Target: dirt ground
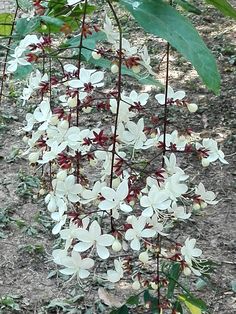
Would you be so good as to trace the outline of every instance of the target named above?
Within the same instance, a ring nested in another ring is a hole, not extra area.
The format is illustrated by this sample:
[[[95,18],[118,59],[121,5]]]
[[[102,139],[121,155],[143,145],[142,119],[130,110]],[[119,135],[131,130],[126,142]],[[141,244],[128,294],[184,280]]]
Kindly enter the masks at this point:
[[[218,163],[213,167],[203,169],[197,162],[189,163],[185,165],[189,172],[194,170],[196,182],[201,180],[209,190],[215,191],[220,202],[214,207],[209,207],[200,215],[195,216],[191,219],[190,224],[180,227],[176,236],[180,234],[187,234],[198,239],[198,246],[204,251],[204,256],[215,261],[218,265],[209,285],[198,291],[198,295],[203,297],[209,306],[212,314],[236,314],[236,295],[232,288],[232,281],[236,281],[236,201],[235,197],[236,185],[236,170],[235,166],[236,154],[236,23],[223,17],[210,7],[204,15],[191,17],[193,21],[217,59],[222,79],[221,95],[217,96],[207,90],[201,83],[191,66],[175,53],[171,62],[171,82],[174,87],[184,89],[199,106],[198,113],[189,118],[187,115],[180,118],[179,124],[189,124],[195,132],[199,132],[202,137],[212,137],[217,140],[220,146],[225,153],[229,165],[222,165]],[[18,86],[9,84],[4,87],[4,93],[11,97],[5,98],[0,109],[0,255],[0,297],[6,301],[0,304],[0,313],[109,313],[108,310],[95,312],[92,307],[86,312],[86,306],[80,307],[74,312],[69,312],[72,308],[67,304],[62,304],[59,311],[50,302],[57,299],[67,299],[88,304],[90,303],[81,291],[73,289],[71,283],[65,283],[52,272],[56,266],[50,262],[50,254],[55,241],[50,232],[50,220],[44,210],[42,199],[37,200],[37,181],[30,175],[27,161],[21,154],[24,148],[22,126],[24,119],[24,109],[20,107],[14,97],[17,93]],[[153,46],[153,37],[147,36],[147,45],[151,47],[159,44],[158,39]],[[10,8],[7,1],[2,1],[0,7],[0,12]],[[0,50],[0,58],[5,55]],[[236,8],[236,1],[231,2]]]

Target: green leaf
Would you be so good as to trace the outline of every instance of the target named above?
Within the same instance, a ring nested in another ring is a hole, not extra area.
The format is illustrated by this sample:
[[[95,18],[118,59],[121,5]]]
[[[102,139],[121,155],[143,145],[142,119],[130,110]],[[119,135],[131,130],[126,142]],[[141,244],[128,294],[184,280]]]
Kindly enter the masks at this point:
[[[16,34],[14,34],[18,37],[23,38],[28,34],[30,34],[37,29],[40,25],[40,21],[39,17],[36,17],[29,20],[26,19],[28,18],[21,18],[17,19],[15,29]]]
[[[139,24],[148,32],[165,39],[175,48],[188,60],[192,63],[201,78],[208,88],[216,93],[219,93],[220,85],[220,76],[217,68],[215,59],[201,38],[196,30],[189,21],[189,20],[182,15],[167,3],[160,0],[159,1],[153,0],[145,1],[147,0],[139,0],[135,1],[131,0],[121,0],[121,2],[134,17]]]
[[[181,268],[180,263],[174,263],[171,268],[169,272],[169,274],[167,274],[167,276],[169,280],[169,282],[167,290],[167,298],[172,298],[174,293],[174,290],[178,280],[181,273]]]
[[[20,80],[25,79],[33,70],[33,66],[31,65],[26,65],[24,66],[20,65],[16,68],[18,69],[13,73],[14,78]]]
[[[43,15],[45,16],[42,16],[40,17],[41,21],[45,23],[46,25],[50,24],[49,25],[60,27],[65,23],[61,20],[62,19],[56,18],[49,16]]]
[[[114,310],[111,311],[110,314],[129,314],[129,310],[127,306],[125,305],[124,304],[121,308]]]
[[[176,301],[173,306],[172,310],[176,310],[174,311],[181,313],[179,314],[183,314],[183,310],[180,302],[178,301]]]
[[[126,304],[131,305],[138,305],[139,303],[139,295],[133,295],[135,296],[130,296],[126,302]]]
[[[106,36],[104,32],[98,31],[100,32],[95,32],[90,36],[89,36],[86,38],[84,38],[82,43],[84,47],[91,49],[91,50],[90,50],[83,48],[82,49],[82,53],[86,60],[88,61],[91,57],[92,49],[93,51],[95,49],[97,42],[102,41],[106,39]],[[62,46],[69,47],[79,47],[80,43],[80,40],[81,36],[76,36],[66,41],[65,45]]]
[[[201,10],[196,7],[187,1],[185,0],[175,0],[175,4],[176,3],[179,5],[185,10],[192,13],[199,15],[202,13]]]
[[[231,5],[227,0],[204,0],[208,3],[214,6],[225,15],[233,18],[236,19],[236,9],[233,7]]]
[[[26,10],[26,11],[32,8],[32,3],[28,0],[18,0],[18,4],[19,6],[22,10]]]
[[[144,300],[145,304],[149,304],[150,307],[149,307],[152,311],[152,313],[159,314],[159,303],[157,298],[152,296],[149,291],[150,290],[145,290],[144,295]]]
[[[1,13],[0,16],[0,36],[10,36],[11,34],[12,26],[14,18],[14,15],[10,13]]]
[[[192,314],[201,314],[203,310],[204,311],[207,311],[207,306],[204,301],[201,300],[189,295],[181,294],[183,295],[179,295],[178,298],[181,302],[184,302],[186,306],[187,306],[191,313]]]

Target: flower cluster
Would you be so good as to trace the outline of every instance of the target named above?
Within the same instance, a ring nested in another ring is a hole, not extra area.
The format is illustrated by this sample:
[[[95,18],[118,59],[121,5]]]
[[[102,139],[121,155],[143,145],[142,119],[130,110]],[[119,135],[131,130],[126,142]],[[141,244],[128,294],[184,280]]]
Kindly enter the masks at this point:
[[[42,73],[37,69],[30,74],[27,85],[24,89],[21,97],[24,104],[40,95],[40,100],[32,113],[26,115],[27,125],[23,128],[27,135],[29,162],[33,165],[43,166],[44,172],[49,174],[48,192],[44,199],[54,224],[52,233],[60,236],[64,243],[62,248],[53,251],[54,262],[62,267],[60,273],[81,279],[87,278],[97,262],[113,258],[112,266],[108,264],[106,278],[110,282],[119,282],[128,268],[135,283],[142,280],[140,276],[136,276],[136,268],[131,266],[131,262],[120,256],[129,250],[136,256],[139,264],[148,264],[152,255],[156,256],[159,249],[157,244],[160,236],[166,237],[170,227],[178,220],[187,220],[196,208],[204,208],[208,204],[216,204],[216,196],[212,191],[207,191],[201,182],[194,188],[188,183],[189,176],[180,166],[179,152],[191,152],[196,154],[205,166],[217,160],[226,163],[223,152],[218,149],[216,140],[204,138],[201,143],[195,142],[191,135],[180,135],[177,130],[170,129],[165,135],[161,125],[156,124],[151,127],[146,115],[155,105],[158,110],[162,105],[188,107],[190,112],[196,112],[197,105],[186,103],[184,90],[175,92],[169,85],[166,98],[164,94],[157,94],[154,101],[147,92],[129,91],[123,90],[119,98],[115,88],[108,91],[106,84],[106,73],[101,70],[87,68],[86,64],[62,64],[62,74],[56,78],[50,73]],[[146,46],[140,51],[123,38],[122,43],[122,52],[119,52],[119,34],[115,31],[110,19],[106,15],[104,29],[108,41],[118,53],[122,53],[123,59],[127,67],[138,73],[141,64],[152,74],[148,52]],[[14,73],[19,65],[28,65],[25,55],[30,50],[39,55],[44,51],[46,45],[55,45],[51,40],[39,39],[34,35],[27,35],[16,48],[8,67],[8,72]],[[202,254],[202,250],[194,248],[196,240],[187,238],[183,247],[175,252],[172,256],[161,254],[163,258],[179,262],[197,275],[201,274],[195,266],[197,260]],[[105,112],[108,124],[103,126],[101,115]],[[70,7],[80,1],[68,1]],[[92,120],[94,111],[99,118]],[[102,48],[95,53],[102,54]],[[114,127],[108,126],[115,121]],[[157,159],[164,153],[164,158]]]

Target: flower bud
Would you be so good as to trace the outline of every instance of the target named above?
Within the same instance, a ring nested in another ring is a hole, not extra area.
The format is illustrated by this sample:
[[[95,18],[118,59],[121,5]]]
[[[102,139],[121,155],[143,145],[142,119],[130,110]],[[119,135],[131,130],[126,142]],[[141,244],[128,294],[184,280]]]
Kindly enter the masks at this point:
[[[119,240],[117,239],[116,238],[112,245],[112,249],[116,252],[119,252],[122,248],[122,246]]]
[[[43,24],[41,24],[41,29],[44,31],[48,30],[47,29],[47,25]]]
[[[141,70],[139,65],[136,65],[132,67],[132,71],[137,74],[140,73],[140,69]]]
[[[200,205],[202,209],[206,208],[207,207],[207,203],[203,201],[202,201]]]
[[[141,287],[140,282],[137,280],[135,280],[132,284],[132,288],[135,290],[139,290]]]
[[[77,106],[77,97],[72,97],[74,98],[70,97],[69,96],[67,103],[70,108],[73,108]]]
[[[202,158],[201,162],[203,167],[208,167],[210,163],[208,159],[206,158]]]
[[[119,72],[119,68],[117,64],[113,64],[111,67],[111,71],[114,75],[115,74]]]
[[[191,269],[188,267],[184,267],[184,270],[183,271],[185,276],[190,276],[191,274]]]
[[[36,163],[38,161],[39,157],[39,152],[35,152],[31,153],[28,157],[30,163]]]
[[[193,103],[189,103],[191,104],[187,104],[187,109],[188,107],[189,112],[193,113],[197,111],[198,109],[198,105]]]
[[[24,136],[23,139],[22,139],[24,143],[27,143],[29,138],[26,136]]]
[[[92,107],[85,107],[87,108],[82,108],[82,111],[85,113],[90,113],[92,111]]]
[[[139,260],[143,263],[147,263],[149,259],[149,255],[148,255],[147,251],[140,253],[139,256]]]
[[[39,191],[39,195],[45,195],[46,192],[45,189],[41,188]]]
[[[201,207],[199,203],[194,203],[193,206],[194,211],[195,210],[199,210]]]
[[[150,285],[153,290],[157,290],[158,288],[158,284],[154,283],[156,282],[151,282]]]
[[[118,177],[112,180],[112,186],[113,188],[117,188],[121,182],[120,178]]]
[[[92,52],[92,56],[95,60],[99,60],[101,58],[101,54],[95,51]]]

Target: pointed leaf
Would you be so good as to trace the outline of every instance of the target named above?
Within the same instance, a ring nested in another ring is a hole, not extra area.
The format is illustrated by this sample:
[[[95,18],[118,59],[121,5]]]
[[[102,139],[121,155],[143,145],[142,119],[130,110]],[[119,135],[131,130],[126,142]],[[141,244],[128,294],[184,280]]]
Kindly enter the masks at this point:
[[[214,6],[225,15],[233,18],[236,19],[236,9],[233,7],[231,5],[228,1],[224,0],[204,0],[208,3]]]
[[[14,19],[14,15],[10,13],[1,13],[0,16],[0,36],[9,36],[11,34],[13,19]]]
[[[167,3],[160,0],[159,1],[153,0],[146,1],[142,0],[137,1],[129,0],[121,0],[121,2],[134,17],[139,24],[148,32],[165,39],[183,55],[186,59],[190,61],[207,87],[217,93],[219,92],[220,86],[220,77],[217,69],[216,62],[213,56],[206,46],[196,30],[189,21],[189,20],[182,15]]]
[[[198,15],[200,15],[202,13],[201,10],[196,7],[192,4],[185,0],[175,0],[175,2],[179,5],[185,10],[189,12],[194,13]]]

